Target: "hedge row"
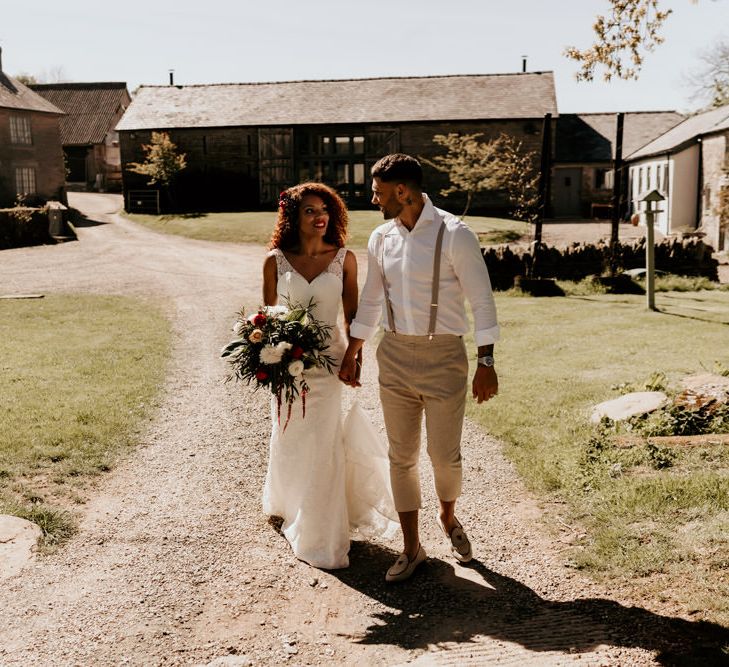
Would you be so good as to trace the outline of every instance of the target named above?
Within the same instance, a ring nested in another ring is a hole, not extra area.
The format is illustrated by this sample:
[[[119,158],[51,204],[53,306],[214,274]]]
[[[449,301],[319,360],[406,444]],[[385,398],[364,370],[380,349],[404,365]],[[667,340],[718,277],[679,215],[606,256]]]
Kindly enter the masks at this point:
[[[12,248],[46,244],[54,242],[49,232],[49,222],[47,209],[27,208],[16,207],[11,209],[0,209],[0,249]]]
[[[578,281],[590,275],[601,275],[607,271],[610,261],[610,249],[606,242],[595,244],[575,244],[562,249],[542,245],[538,256],[537,277]],[[718,280],[717,268],[718,262],[712,258],[713,248],[696,238],[678,239],[664,239],[655,245],[655,268],[669,273],[688,276],[703,276],[713,280]],[[534,244],[526,248],[520,247],[515,249],[506,245],[482,248],[482,253],[486,262],[494,289],[505,290],[513,287],[515,276],[528,276],[534,261]],[[617,245],[617,266],[623,270],[646,266],[644,238],[631,243]]]

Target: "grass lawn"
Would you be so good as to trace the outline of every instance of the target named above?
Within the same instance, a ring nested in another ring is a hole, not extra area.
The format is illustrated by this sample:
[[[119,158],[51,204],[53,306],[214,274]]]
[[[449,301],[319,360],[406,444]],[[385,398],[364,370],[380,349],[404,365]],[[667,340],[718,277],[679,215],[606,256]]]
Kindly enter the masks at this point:
[[[91,477],[108,470],[132,442],[153,409],[164,374],[169,345],[168,321],[152,306],[131,298],[74,295],[53,295],[40,300],[0,300],[0,395],[4,398],[0,407],[0,513],[14,514],[36,522],[43,528],[46,546],[57,543],[73,532],[74,523],[69,508],[84,500],[84,491]]]
[[[268,243],[276,218],[275,212],[248,212],[193,214],[180,216],[168,215],[159,216],[136,214],[125,214],[130,220],[144,225],[156,231],[197,239],[221,242],[248,243],[263,245]],[[499,243],[514,240],[529,232],[530,226],[525,223],[509,219],[468,216],[465,221],[481,238],[482,243]],[[374,228],[383,222],[381,213],[375,209],[364,211],[350,211],[349,239],[348,246],[352,248],[365,248],[370,234]]]
[[[559,298],[539,298],[496,295],[503,332],[496,351],[501,384],[499,397],[484,406],[469,405],[468,414],[507,445],[507,453],[532,488],[554,501],[563,521],[573,527],[574,542],[568,554],[574,566],[659,599],[677,602],[687,612],[729,625],[729,445],[660,448],[643,445],[621,449],[588,421],[592,405],[616,397],[628,387],[640,391],[656,372],[664,374],[667,385],[675,385],[684,375],[716,369],[729,369],[729,291],[658,293],[655,300],[661,312],[647,312],[644,297],[603,295]]]

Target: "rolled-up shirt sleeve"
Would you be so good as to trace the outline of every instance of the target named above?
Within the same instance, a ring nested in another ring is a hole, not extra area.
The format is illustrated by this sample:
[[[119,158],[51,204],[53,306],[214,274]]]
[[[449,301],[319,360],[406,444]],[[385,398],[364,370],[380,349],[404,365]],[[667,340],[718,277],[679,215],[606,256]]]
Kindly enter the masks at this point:
[[[371,235],[368,244],[368,265],[367,276],[361,293],[356,315],[350,326],[350,337],[368,340],[377,332],[382,316],[384,293],[380,267],[377,259],[382,238],[377,231]]]
[[[492,344],[498,341],[500,334],[500,330],[497,320],[496,308],[489,275],[480,247],[477,237],[465,224],[461,223],[454,231],[451,249],[452,265],[457,278],[473,312],[475,330],[474,334],[476,347]]]

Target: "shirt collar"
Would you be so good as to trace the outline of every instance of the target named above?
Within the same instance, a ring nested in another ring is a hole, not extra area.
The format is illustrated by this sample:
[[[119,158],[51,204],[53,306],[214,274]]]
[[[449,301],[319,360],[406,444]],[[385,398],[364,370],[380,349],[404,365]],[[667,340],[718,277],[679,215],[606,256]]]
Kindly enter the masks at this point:
[[[435,219],[435,209],[432,202],[426,193],[422,193],[424,203],[424,207],[413,229],[413,230],[425,227],[427,224],[432,223]],[[402,230],[406,229],[399,219],[395,217],[394,221],[396,226]]]

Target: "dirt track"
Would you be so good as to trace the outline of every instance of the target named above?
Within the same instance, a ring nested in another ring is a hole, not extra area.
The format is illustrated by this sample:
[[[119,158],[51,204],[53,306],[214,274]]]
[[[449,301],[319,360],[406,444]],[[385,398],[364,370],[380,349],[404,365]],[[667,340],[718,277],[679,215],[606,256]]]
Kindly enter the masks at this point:
[[[471,567],[455,565],[436,527],[432,495],[423,513],[423,541],[431,557],[409,584],[386,587],[382,577],[400,543],[354,543],[349,570],[326,573],[294,560],[285,541],[267,522],[260,508],[269,427],[267,397],[222,381],[227,371],[217,354],[229,336],[234,312],[242,305],[258,304],[263,248],[193,241],[154,233],[113,215],[120,202],[116,196],[76,194],[74,204],[89,216],[75,243],[0,252],[0,294],[38,292],[83,292],[139,295],[161,303],[175,326],[174,356],[158,415],[140,437],[138,449],[101,481],[83,509],[79,534],[57,554],[39,559],[0,591],[0,665],[203,665],[228,655],[217,664],[500,665],[638,665],[670,663],[670,654],[698,641],[699,625],[660,615],[657,605],[625,606],[568,566],[564,549],[571,536],[550,537],[540,521],[541,512],[501,454],[499,444],[468,423],[464,437],[465,491],[459,514],[475,545],[477,558]],[[380,429],[373,355],[368,350],[361,401]],[[501,361],[501,373],[508,373],[508,360]],[[498,410],[498,400],[483,409]]]

